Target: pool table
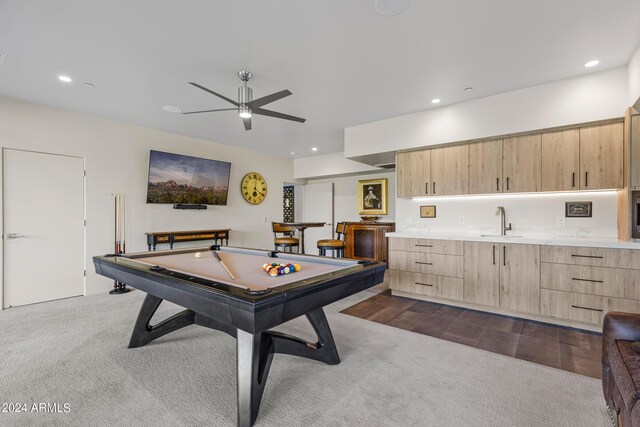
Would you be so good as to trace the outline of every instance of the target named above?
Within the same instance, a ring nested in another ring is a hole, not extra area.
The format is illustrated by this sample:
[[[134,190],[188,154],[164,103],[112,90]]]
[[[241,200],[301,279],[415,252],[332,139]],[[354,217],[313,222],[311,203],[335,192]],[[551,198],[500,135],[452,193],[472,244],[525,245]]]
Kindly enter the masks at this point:
[[[239,426],[251,426],[255,422],[273,355],[279,353],[305,357],[332,365],[341,361],[327,320],[322,307],[383,282],[385,267],[383,263],[284,253],[276,251],[215,246],[128,254],[97,256],[93,258],[96,272],[147,293],[134,326],[128,348],[140,347],[170,332],[194,324],[222,331],[236,338],[237,396],[237,421]],[[269,329],[302,315],[306,316],[317,336],[317,342],[310,342]],[[150,320],[164,299],[182,306],[185,310],[154,325],[150,325]],[[272,277],[262,269],[264,263],[300,264],[301,268],[298,272]],[[214,250],[233,275],[234,280],[214,256]]]

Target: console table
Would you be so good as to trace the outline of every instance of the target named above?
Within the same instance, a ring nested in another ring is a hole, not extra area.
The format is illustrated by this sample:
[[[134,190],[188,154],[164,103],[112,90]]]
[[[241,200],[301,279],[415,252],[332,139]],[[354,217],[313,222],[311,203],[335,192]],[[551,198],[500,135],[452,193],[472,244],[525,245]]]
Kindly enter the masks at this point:
[[[372,260],[380,262],[388,263],[388,240],[385,236],[386,233],[395,231],[395,222],[390,222],[363,221],[359,222],[345,222],[345,257],[366,260]]]
[[[168,243],[172,249],[175,242],[184,242],[206,240],[214,240],[217,245],[219,241],[225,245],[228,245],[229,235],[230,229],[215,229],[213,230],[176,231],[162,232],[149,232],[145,233],[147,237],[147,243],[149,251],[156,250],[156,245],[161,244]]]

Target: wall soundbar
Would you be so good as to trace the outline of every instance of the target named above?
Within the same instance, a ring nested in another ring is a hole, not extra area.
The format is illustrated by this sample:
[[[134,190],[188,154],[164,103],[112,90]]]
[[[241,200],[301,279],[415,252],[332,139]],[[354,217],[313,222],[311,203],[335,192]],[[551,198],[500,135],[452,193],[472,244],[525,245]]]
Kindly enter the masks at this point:
[[[197,204],[184,204],[180,203],[178,204],[174,204],[173,207],[174,209],[193,210],[200,210],[207,209],[207,205]]]

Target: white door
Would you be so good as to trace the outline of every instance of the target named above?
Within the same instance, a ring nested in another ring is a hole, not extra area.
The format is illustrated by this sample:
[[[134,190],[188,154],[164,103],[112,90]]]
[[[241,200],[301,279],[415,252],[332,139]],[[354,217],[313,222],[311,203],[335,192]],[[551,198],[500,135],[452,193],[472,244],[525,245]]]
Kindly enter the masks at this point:
[[[84,295],[84,162],[82,158],[15,150],[3,149],[3,204],[4,294],[4,308],[75,296]]]
[[[304,222],[325,222],[325,227],[307,228],[305,232],[305,253],[309,254],[318,255],[317,241],[323,239],[331,239],[334,233],[333,216],[333,183],[318,183],[305,185],[304,204]]]

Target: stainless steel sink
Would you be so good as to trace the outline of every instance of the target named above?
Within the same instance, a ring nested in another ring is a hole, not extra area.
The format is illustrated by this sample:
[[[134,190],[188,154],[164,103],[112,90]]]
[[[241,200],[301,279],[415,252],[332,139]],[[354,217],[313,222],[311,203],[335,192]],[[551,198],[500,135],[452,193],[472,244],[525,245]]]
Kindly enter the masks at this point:
[[[505,238],[503,239],[510,238],[523,238],[523,236],[513,235],[506,235],[488,234],[481,234],[480,237],[484,237],[501,238]]]

